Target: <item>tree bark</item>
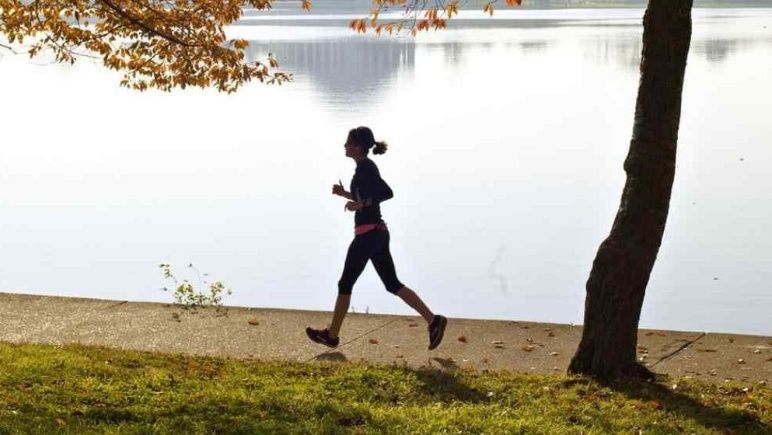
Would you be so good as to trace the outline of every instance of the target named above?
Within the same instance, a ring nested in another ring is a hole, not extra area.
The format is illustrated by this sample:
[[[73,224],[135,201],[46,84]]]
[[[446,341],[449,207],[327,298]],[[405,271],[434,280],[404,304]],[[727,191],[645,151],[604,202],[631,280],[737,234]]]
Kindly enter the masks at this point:
[[[586,287],[584,326],[582,339],[569,367],[569,372],[585,374],[600,378],[634,377],[651,378],[652,373],[636,361],[637,330],[646,288],[662,239],[667,218],[675,170],[676,152],[684,77],[691,36],[691,12],[693,0],[650,0],[644,18],[643,48],[632,138],[624,167],[627,177],[619,208],[609,236],[600,244]]]

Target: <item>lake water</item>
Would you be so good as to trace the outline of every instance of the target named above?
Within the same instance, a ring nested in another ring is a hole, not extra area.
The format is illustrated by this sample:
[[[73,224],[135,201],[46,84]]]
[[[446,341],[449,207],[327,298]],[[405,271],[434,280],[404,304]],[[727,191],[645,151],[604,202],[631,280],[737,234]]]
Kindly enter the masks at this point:
[[[349,127],[368,125],[392,146],[386,155],[374,158],[396,195],[381,208],[392,232],[392,248],[400,278],[421,294],[432,308],[449,316],[581,323],[586,282],[597,247],[610,230],[625,179],[622,167],[631,133],[639,64],[642,10],[503,11],[489,21],[470,11],[447,30],[411,37],[378,38],[353,34],[344,24],[355,13],[323,10],[301,18],[280,9],[265,17],[251,13],[229,33],[254,40],[251,56],[273,52],[296,81],[281,87],[252,84],[233,96],[198,90],[138,93],[118,87],[119,76],[85,60],[72,68],[6,55],[0,61],[0,138],[0,289],[4,291],[149,301],[170,301],[157,263],[169,262],[182,277],[194,277],[184,266],[190,262],[234,289],[226,304],[331,310],[354,219],[329,192],[333,182],[349,180],[355,166],[344,157],[342,145]],[[666,234],[646,295],[641,322],[642,327],[772,334],[772,173],[772,9],[697,9],[685,87],[677,170]],[[385,292],[370,265],[353,291],[355,311],[410,313],[400,301]]]

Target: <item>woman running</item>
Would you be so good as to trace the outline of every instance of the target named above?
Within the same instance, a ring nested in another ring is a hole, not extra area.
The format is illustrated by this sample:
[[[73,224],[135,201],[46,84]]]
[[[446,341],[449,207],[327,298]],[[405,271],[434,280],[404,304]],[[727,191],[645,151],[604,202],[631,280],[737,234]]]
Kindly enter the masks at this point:
[[[333,348],[338,346],[341,326],[349,307],[353,286],[367,264],[368,260],[372,262],[387,291],[397,295],[420,314],[428,324],[429,338],[429,350],[436,348],[442,341],[447,320],[444,316],[434,315],[417,294],[398,280],[389,248],[390,234],[381,216],[380,203],[393,197],[393,192],[380,176],[378,169],[374,162],[368,158],[369,150],[374,147],[373,154],[384,154],[388,148],[386,142],[376,142],[372,131],[366,126],[350,130],[344,147],[346,156],[352,158],[356,163],[356,169],[350,185],[350,192],[346,191],[341,183],[333,186],[331,193],[349,199],[344,208],[350,211],[355,211],[355,236],[348,249],[343,272],[338,284],[338,293],[331,325],[326,329],[305,328],[307,335],[313,341]]]

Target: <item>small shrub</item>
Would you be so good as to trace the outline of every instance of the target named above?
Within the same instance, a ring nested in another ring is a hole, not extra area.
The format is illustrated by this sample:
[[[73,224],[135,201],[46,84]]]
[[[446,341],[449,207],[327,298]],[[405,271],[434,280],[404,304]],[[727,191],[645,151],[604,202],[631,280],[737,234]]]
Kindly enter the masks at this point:
[[[204,288],[204,290],[198,290],[191,281],[186,279],[180,280],[173,274],[170,264],[160,264],[159,267],[162,271],[165,279],[172,284],[170,287],[163,287],[162,290],[171,293],[176,304],[181,306],[184,310],[192,310],[194,313],[198,308],[215,307],[218,314],[226,314],[227,310],[222,308],[222,298],[224,294],[228,295],[232,295],[232,290],[228,288],[220,281],[209,282],[206,278],[208,274],[201,274],[191,262],[187,267],[195,272],[198,278],[199,284],[199,288]],[[179,320],[179,315],[175,315],[175,320]]]

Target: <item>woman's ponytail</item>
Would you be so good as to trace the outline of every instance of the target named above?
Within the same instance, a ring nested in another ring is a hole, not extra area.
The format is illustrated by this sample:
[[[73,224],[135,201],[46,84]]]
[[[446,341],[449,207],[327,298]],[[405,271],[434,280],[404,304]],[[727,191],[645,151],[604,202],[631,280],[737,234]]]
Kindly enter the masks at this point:
[[[364,126],[360,126],[349,131],[347,142],[351,142],[364,149],[366,154],[373,147],[373,154],[384,154],[388,147],[386,142],[382,141],[376,141],[372,131],[370,128]]]
[[[384,154],[387,150],[388,146],[386,142],[384,141],[374,141],[373,153],[379,155]]]

